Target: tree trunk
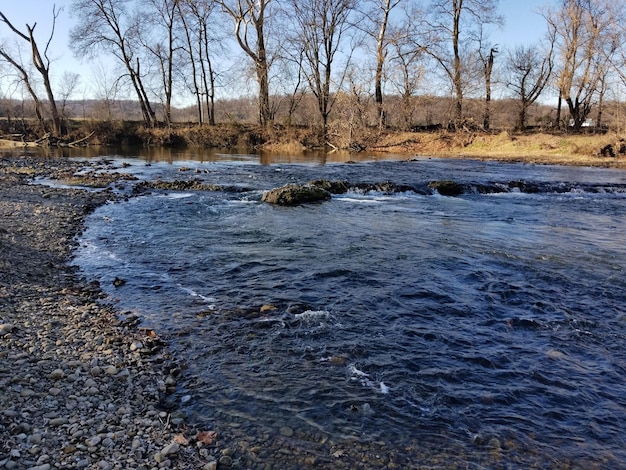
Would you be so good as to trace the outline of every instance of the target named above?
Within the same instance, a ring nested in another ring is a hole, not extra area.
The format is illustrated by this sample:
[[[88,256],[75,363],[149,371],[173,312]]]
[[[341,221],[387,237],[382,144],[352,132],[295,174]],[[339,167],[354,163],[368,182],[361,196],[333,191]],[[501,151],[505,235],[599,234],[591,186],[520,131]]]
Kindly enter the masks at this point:
[[[556,124],[556,128],[561,130],[561,122],[562,98],[562,94],[560,90],[559,92],[559,93],[557,105]]]
[[[384,62],[386,57],[385,44],[386,31],[390,12],[393,7],[391,4],[391,0],[384,0],[384,3],[382,7],[383,15],[377,39],[377,59],[375,75],[375,98],[377,109],[379,125],[382,129],[386,124],[386,119],[383,104],[383,95],[382,86]]]
[[[486,130],[490,130],[490,107],[492,88],[491,78],[492,76],[496,50],[493,48],[491,48],[489,56],[484,68],[485,76],[485,106],[483,120],[483,128]]]
[[[459,125],[463,118],[463,91],[461,63],[459,44],[460,34],[460,20],[463,4],[463,0],[453,0],[453,37],[452,37],[454,56],[453,67],[453,82],[455,90],[455,125]]]

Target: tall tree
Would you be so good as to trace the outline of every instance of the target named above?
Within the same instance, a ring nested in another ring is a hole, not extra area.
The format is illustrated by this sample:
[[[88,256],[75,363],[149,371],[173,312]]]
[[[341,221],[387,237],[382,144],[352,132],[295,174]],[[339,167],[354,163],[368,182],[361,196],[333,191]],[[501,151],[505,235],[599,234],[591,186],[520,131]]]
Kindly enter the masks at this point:
[[[405,11],[405,21],[393,28],[389,33],[389,44],[392,51],[388,61],[388,67],[389,82],[400,96],[402,105],[400,115],[404,130],[409,130],[413,125],[413,117],[416,110],[412,100],[417,91],[418,86],[424,75],[424,60],[425,50],[416,36],[415,20],[423,15],[420,11]],[[427,125],[432,124],[427,121]]]
[[[292,5],[297,36],[296,41],[300,43],[304,56],[304,70],[309,86],[317,101],[318,109],[322,122],[323,137],[327,139],[329,115],[334,105],[334,98],[331,93],[331,89],[335,60],[348,30],[352,26],[348,20],[355,7],[355,0],[292,0]]]
[[[79,23],[70,31],[71,47],[78,57],[94,56],[101,51],[111,53],[123,66],[126,71],[139,102],[145,124],[150,127],[157,125],[157,118],[147,93],[142,72],[139,50],[140,46],[138,30],[140,23],[131,13],[128,8],[133,4],[128,0],[73,0],[72,8]]]
[[[51,61],[48,55],[50,45],[54,35],[56,22],[59,12],[53,5],[53,21],[51,33],[42,54],[34,35],[34,31],[37,25],[35,22],[32,26],[26,23],[26,32],[22,32],[16,28],[2,12],[0,12],[0,21],[6,24],[9,29],[21,39],[25,41],[29,44],[32,62],[33,65],[41,77],[47,96],[53,125],[52,130],[53,134],[58,137],[63,133],[61,119],[51,84],[50,71]],[[26,69],[17,58],[11,56],[4,47],[0,47],[0,55],[14,67],[18,70],[28,91],[35,103],[35,109],[39,120],[45,129],[45,120],[43,119],[41,102],[37,96],[31,78]]]
[[[152,15],[147,23],[152,26],[149,31],[145,32],[146,28],[139,29],[140,36],[145,47],[156,61],[160,72],[161,85],[163,96],[164,120],[167,125],[171,125],[171,113],[174,82],[173,78],[177,45],[176,31],[178,16],[178,5],[181,0],[149,0],[149,4],[152,10]]]
[[[186,43],[184,48],[188,56],[191,73],[191,85],[194,96],[195,94],[198,116],[198,122],[202,125],[205,121],[203,108],[206,110],[208,125],[215,125],[215,110],[216,72],[214,68],[213,53],[212,49],[214,44],[220,44],[211,32],[216,25],[215,16],[215,10],[216,4],[215,0],[182,0],[178,2],[179,13],[182,21]]]
[[[375,99],[379,124],[381,126],[385,125],[385,114],[383,104],[383,86],[384,70],[390,44],[388,34],[390,19],[392,10],[400,4],[403,0],[372,0],[365,5],[372,4],[370,11],[365,12],[370,24],[366,25],[366,32],[374,38],[376,46],[376,62],[374,79]]]
[[[477,36],[472,32],[478,27],[482,27],[487,24],[501,24],[502,18],[497,14],[498,0],[433,0],[430,5],[429,12],[425,20],[424,33],[424,44],[425,50],[441,67],[450,81],[453,91],[455,103],[454,120],[457,124],[463,120],[463,106],[465,82],[467,78],[466,70],[469,64],[464,63],[463,56],[471,56],[471,54],[462,54],[469,49],[472,36]]]
[[[536,46],[520,46],[508,53],[506,66],[507,74],[507,86],[518,100],[518,116],[516,126],[519,130],[524,130],[526,126],[527,114],[529,108],[540,96],[552,77],[553,57],[552,42],[549,50],[545,51]]]
[[[601,87],[605,69],[611,64],[606,49],[614,50],[617,35],[616,26],[621,21],[617,14],[618,8],[624,8],[620,3],[609,0],[560,0],[557,8],[547,10],[544,15],[550,29],[555,36],[559,62],[557,77],[559,95],[567,104],[573,129],[579,131],[590,113]]]
[[[274,119],[270,104],[269,91],[269,71],[271,64],[267,47],[267,32],[265,26],[268,19],[270,5],[273,0],[217,0],[224,11],[231,16],[234,22],[234,32],[237,42],[241,48],[254,62],[259,90],[259,122],[262,126],[266,126]]]
[[[478,35],[476,39],[478,45],[477,50],[480,61],[482,75],[484,78],[485,98],[483,114],[483,121],[482,125],[484,130],[489,131],[491,124],[491,109],[492,87],[492,80],[495,62],[495,56],[498,52],[497,45],[490,43],[488,39],[488,35],[486,30],[481,23],[478,27]]]

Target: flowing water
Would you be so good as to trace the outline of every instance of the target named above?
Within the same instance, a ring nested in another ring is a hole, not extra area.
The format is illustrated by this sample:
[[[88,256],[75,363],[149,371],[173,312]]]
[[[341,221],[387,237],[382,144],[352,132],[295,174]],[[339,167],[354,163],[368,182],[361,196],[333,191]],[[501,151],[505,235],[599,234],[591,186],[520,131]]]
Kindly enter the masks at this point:
[[[133,159],[125,170],[141,178],[196,179],[229,187],[223,191],[153,191],[99,208],[88,220],[75,261],[87,278],[97,279],[121,311],[133,311],[147,325],[167,337],[184,370],[173,404],[203,429],[214,429],[233,450],[238,468],[298,468],[307,464],[327,468],[565,468],[626,468],[626,175],[625,171],[427,159],[339,164],[260,164],[250,157],[209,162],[146,163]],[[317,178],[349,180],[353,189],[322,203],[280,208],[261,202],[262,191],[291,182],[303,183]],[[433,180],[455,180],[465,189],[459,197],[441,196],[426,186]],[[362,184],[388,181],[414,189],[381,193]],[[127,281],[121,288],[112,286],[115,276]]]

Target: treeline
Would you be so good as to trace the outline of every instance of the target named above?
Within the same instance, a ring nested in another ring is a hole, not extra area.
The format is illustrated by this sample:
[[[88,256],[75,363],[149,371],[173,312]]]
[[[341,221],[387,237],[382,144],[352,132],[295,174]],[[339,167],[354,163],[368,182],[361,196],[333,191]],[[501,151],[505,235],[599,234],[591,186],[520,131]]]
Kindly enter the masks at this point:
[[[106,55],[118,68],[104,71],[95,79],[97,100],[93,102],[70,100],[79,80],[76,74],[65,74],[56,87],[52,82],[50,40],[39,43],[34,34],[36,22],[19,29],[0,11],[5,33],[14,37],[27,49],[33,63],[28,67],[19,60],[21,53],[0,43],[0,57],[30,97],[33,113],[43,129],[60,136],[68,131],[65,120],[70,117],[117,119],[122,97],[134,96],[135,106],[124,111],[124,119],[140,118],[146,127],[168,126],[176,121],[192,121],[204,126],[222,122],[258,122],[262,127],[274,124],[315,126],[325,141],[335,133],[346,134],[370,127],[475,129],[510,128],[525,129],[527,125],[578,130],[591,126],[602,129],[606,123],[620,124],[620,106],[614,102],[626,83],[624,38],[625,0],[553,0],[540,13],[546,27],[542,41],[505,50],[490,40],[495,28],[504,27],[497,0],[74,0],[70,8],[77,23],[68,36],[74,54],[90,62]],[[540,104],[549,96],[559,97],[552,109]],[[51,17],[56,20],[60,12],[53,7]],[[175,103],[194,103],[184,109]]]

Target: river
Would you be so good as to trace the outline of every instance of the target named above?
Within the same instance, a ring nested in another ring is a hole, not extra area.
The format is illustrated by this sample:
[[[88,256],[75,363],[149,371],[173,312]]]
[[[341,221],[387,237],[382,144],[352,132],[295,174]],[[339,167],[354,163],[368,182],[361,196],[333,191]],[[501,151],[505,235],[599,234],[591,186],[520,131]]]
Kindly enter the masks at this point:
[[[423,158],[335,163],[322,159],[265,161],[252,154],[205,160],[112,157],[111,166],[142,179],[191,180],[224,185],[225,191],[150,191],[99,208],[89,217],[74,261],[86,278],[97,280],[120,311],[140,316],[142,324],[165,336],[184,370],[169,404],[201,428],[214,430],[233,451],[236,468],[421,468],[594,468],[626,468],[626,211],[626,171]],[[347,180],[352,189],[324,202],[283,208],[260,202],[263,191],[288,183],[304,183],[314,179]],[[452,180],[463,185],[463,194],[452,198],[427,189],[429,181]],[[371,191],[366,184],[385,182],[403,185],[402,192]],[[115,277],[126,281],[120,288],[113,285]]]

